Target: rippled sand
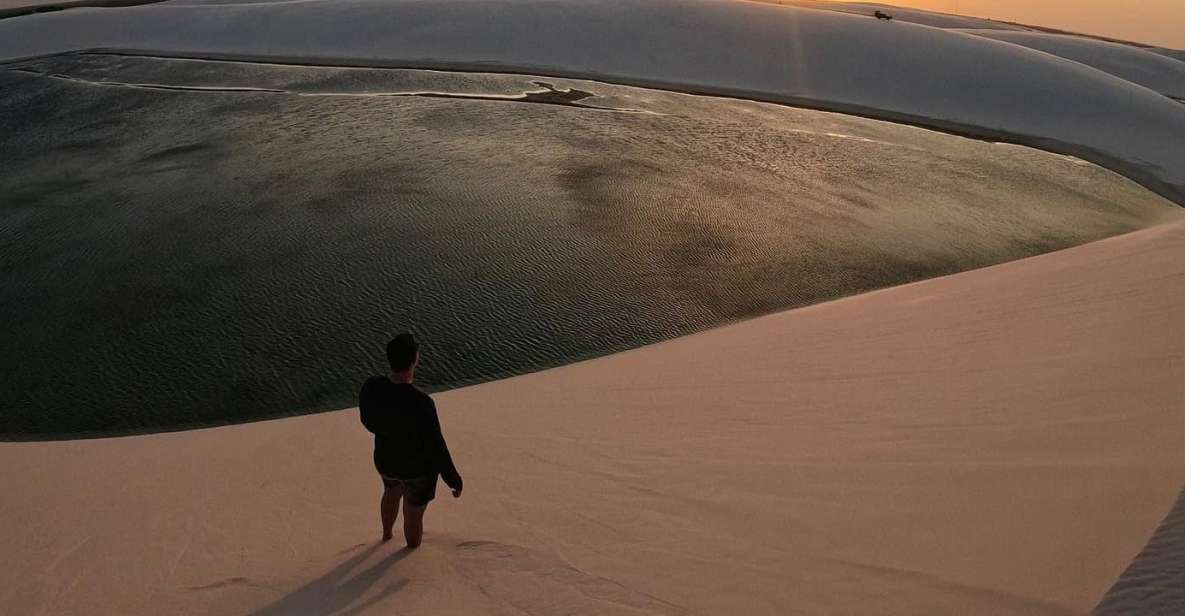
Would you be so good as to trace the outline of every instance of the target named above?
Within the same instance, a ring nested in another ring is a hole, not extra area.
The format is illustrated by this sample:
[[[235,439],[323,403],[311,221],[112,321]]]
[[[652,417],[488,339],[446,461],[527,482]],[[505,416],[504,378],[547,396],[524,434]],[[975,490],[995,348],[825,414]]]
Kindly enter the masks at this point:
[[[1120,577],[1093,613],[1097,616],[1172,616],[1185,613],[1185,491],[1183,491],[1168,515],[1153,534],[1148,543]]]
[[[348,406],[362,377],[381,368],[381,343],[394,329],[415,329],[438,359],[422,377],[435,389],[480,381],[617,351],[767,312],[1046,252],[1177,218],[1183,210],[1112,173],[1075,159],[846,116],[726,99],[699,97],[580,81],[422,71],[315,68],[85,55],[47,60],[0,72],[1,231],[9,240],[0,245],[0,318],[11,324],[0,392],[9,403],[5,437],[155,430]],[[574,102],[514,100],[549,89],[592,94]]]

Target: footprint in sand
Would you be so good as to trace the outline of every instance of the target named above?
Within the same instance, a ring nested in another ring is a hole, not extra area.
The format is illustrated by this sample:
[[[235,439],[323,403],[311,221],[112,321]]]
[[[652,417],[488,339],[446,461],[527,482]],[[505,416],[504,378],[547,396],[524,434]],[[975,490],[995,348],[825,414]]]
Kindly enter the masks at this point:
[[[601,615],[624,614],[686,614],[688,610],[641,591],[630,588],[616,581],[584,572],[556,557],[519,546],[489,541],[468,541],[457,544],[452,563],[459,573],[472,582],[482,594],[527,614],[578,614]]]

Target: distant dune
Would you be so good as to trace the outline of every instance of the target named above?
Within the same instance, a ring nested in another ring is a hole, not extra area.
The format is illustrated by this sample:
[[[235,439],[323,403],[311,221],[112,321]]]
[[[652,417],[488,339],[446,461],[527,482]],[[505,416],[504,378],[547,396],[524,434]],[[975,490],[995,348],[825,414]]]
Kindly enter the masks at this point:
[[[890,3],[846,2],[839,2],[831,0],[767,0],[771,3],[796,6],[830,11],[845,12],[872,18],[876,12],[887,12],[894,20],[945,29],[969,28],[1024,31],[1026,27],[1016,24],[1011,24],[984,18],[966,16],[895,6]]]
[[[1153,50],[1158,53],[1168,56],[1181,61],[1185,61],[1185,51],[1169,49],[1155,48]]]
[[[91,7],[122,7],[159,2],[163,0],[0,0],[0,19],[78,8]]]
[[[1089,38],[1057,34],[995,30],[967,30],[973,34],[1029,47],[1091,66],[1176,99],[1185,99],[1185,62],[1143,48]]]

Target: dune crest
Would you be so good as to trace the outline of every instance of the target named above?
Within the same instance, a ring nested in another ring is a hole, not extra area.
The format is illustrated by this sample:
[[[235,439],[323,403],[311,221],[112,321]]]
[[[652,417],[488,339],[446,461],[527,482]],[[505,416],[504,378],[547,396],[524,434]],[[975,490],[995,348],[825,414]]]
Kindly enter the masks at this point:
[[[1111,74],[1178,100],[1185,100],[1185,62],[1147,49],[1085,37],[1037,32],[986,30],[963,30],[976,35],[1028,47],[1097,68]]]

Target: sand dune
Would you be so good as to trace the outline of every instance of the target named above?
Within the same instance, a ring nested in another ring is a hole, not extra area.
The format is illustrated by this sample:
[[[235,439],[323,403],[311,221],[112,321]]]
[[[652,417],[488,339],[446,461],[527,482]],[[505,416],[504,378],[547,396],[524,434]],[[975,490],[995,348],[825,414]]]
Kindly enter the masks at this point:
[[[970,33],[1035,49],[1085,64],[1161,93],[1172,98],[1185,99],[1185,62],[1138,47],[1083,37],[1036,32],[1028,32],[993,30],[966,30]]]
[[[884,3],[850,2],[839,2],[831,0],[768,0],[773,3],[825,10],[842,12],[871,17],[878,11],[890,13],[894,20],[945,29],[968,28],[1024,31],[1023,26],[982,18],[950,14],[896,6]]]
[[[982,36],[1023,46],[1087,65],[1177,99],[1185,99],[1185,66],[1180,63],[1185,57],[1185,52],[1094,36],[987,19],[898,7],[877,3],[837,2],[829,0],[758,0],[773,3],[873,17],[878,12],[888,12],[894,20]]]
[[[1158,48],[1153,48],[1152,50],[1159,54],[1167,56],[1181,61],[1185,61],[1185,51],[1172,49]]]
[[[437,401],[469,490],[461,501],[444,498],[432,507],[427,544],[414,553],[377,545],[377,484],[369,468],[368,439],[351,411],[207,430],[106,440],[0,445],[5,505],[0,511],[0,551],[11,565],[0,570],[0,601],[14,613],[111,614],[159,613],[527,614],[845,613],[1074,614],[1091,610],[1160,523],[1185,479],[1185,431],[1179,409],[1185,392],[1185,338],[1178,312],[1185,297],[1185,224],[1172,224],[1034,258],[787,312],[564,368],[444,393]]]

